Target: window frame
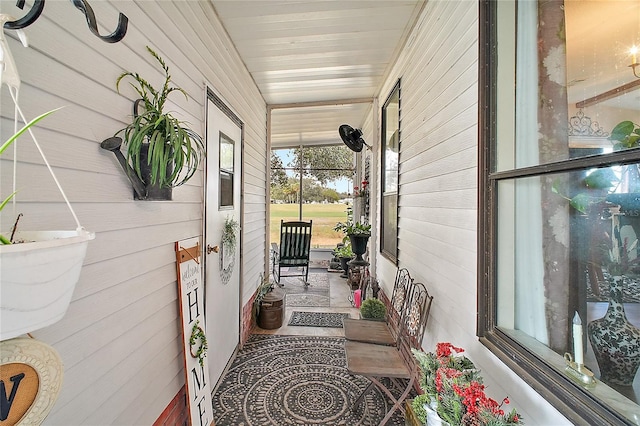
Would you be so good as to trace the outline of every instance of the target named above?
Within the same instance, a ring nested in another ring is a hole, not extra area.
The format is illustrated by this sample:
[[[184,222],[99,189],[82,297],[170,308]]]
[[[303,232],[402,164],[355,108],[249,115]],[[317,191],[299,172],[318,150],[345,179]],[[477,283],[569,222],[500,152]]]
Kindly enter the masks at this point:
[[[577,424],[631,424],[628,419],[613,411],[597,399],[593,397],[565,375],[498,328],[496,323],[497,309],[497,273],[496,269],[497,255],[497,187],[500,180],[531,176],[538,176],[563,171],[575,171],[590,167],[603,167],[640,162],[640,150],[619,151],[592,157],[578,158],[499,172],[495,171],[495,149],[497,138],[497,31],[498,19],[497,8],[499,1],[481,0],[479,7],[479,47],[478,148],[478,227],[477,239],[478,247],[477,278],[477,332],[480,342],[568,419]]]
[[[234,173],[235,161],[235,141],[222,132],[220,131],[218,141],[218,184],[219,188],[218,207],[219,211],[226,210],[233,210],[235,202],[234,197],[234,179],[235,171]],[[231,168],[224,167],[223,162],[222,148],[223,144],[231,145]],[[231,203],[228,205],[228,191],[224,191],[223,184],[224,181],[230,181],[231,185],[230,192],[231,190]]]
[[[391,261],[394,265],[398,265],[398,234],[399,228],[398,224],[399,220],[399,172],[401,145],[401,79],[398,80],[390,91],[381,109],[381,137],[382,145],[381,149],[380,198],[380,252],[382,256]],[[385,191],[386,183],[386,154],[387,140],[386,136],[387,128],[387,108],[396,93],[398,98],[398,169],[396,172],[397,188],[395,192],[389,192]],[[396,207],[395,212],[395,243],[393,252],[385,245],[385,228],[390,227],[386,223],[384,211],[385,211],[385,201],[390,199],[395,202]]]

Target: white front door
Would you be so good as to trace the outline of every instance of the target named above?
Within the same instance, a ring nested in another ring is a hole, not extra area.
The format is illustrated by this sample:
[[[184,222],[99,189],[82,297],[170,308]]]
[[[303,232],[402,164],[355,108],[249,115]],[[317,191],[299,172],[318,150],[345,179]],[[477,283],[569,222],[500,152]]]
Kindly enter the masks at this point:
[[[240,257],[241,231],[237,232],[237,243],[233,252],[221,243],[222,231],[226,220],[232,219],[241,224],[241,165],[242,135],[241,123],[237,119],[233,120],[216,105],[223,105],[218,98],[215,103],[212,99],[216,95],[209,94],[207,102],[207,143],[205,199],[205,245],[208,249],[205,262],[205,287],[206,331],[209,349],[207,355],[209,366],[210,383],[213,389],[220,378],[226,365],[233,355],[240,342]],[[209,249],[217,247],[217,252]]]

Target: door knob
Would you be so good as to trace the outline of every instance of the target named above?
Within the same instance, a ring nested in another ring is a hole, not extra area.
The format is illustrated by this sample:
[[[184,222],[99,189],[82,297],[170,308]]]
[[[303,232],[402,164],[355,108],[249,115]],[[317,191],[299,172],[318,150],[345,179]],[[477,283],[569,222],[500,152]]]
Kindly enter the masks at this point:
[[[212,252],[218,253],[219,251],[219,246],[216,246],[218,245],[211,247],[208,243],[207,248],[207,254],[210,254]]]

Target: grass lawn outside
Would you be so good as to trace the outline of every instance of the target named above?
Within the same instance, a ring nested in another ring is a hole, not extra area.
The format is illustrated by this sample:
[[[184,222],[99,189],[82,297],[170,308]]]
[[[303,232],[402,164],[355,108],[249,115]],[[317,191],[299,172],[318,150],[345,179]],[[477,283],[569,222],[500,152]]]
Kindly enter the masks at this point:
[[[333,248],[342,240],[343,234],[332,230],[337,222],[345,222],[347,218],[347,204],[303,204],[303,221],[313,220],[312,233],[311,248]],[[279,244],[280,234],[280,220],[291,221],[298,220],[299,208],[299,204],[270,204],[270,212],[271,216],[270,225],[270,241]]]

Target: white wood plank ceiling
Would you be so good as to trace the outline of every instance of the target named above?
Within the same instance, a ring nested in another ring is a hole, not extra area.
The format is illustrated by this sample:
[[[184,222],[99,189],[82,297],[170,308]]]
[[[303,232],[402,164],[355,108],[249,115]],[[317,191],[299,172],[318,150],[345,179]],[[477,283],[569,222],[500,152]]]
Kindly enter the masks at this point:
[[[341,144],[337,128],[343,123],[362,128],[370,108],[372,99],[379,94],[381,84],[402,47],[424,4],[425,0],[358,0],[354,1],[334,0],[323,1],[311,0],[211,0],[221,20],[267,103],[272,108],[271,139],[272,147],[286,147],[319,144]]]
[[[340,124],[346,123],[361,128],[370,110],[371,98],[380,95],[380,87],[426,1],[425,0],[210,0],[247,67],[272,111],[271,140],[273,147],[288,147],[301,145],[341,143],[337,130]],[[591,98],[593,104],[632,110],[640,110],[640,81],[633,76],[629,67],[628,47],[640,43],[636,36],[640,30],[640,0],[610,0],[604,1],[565,1],[567,16],[568,99],[572,105]],[[609,97],[600,97],[630,84],[631,88]]]

